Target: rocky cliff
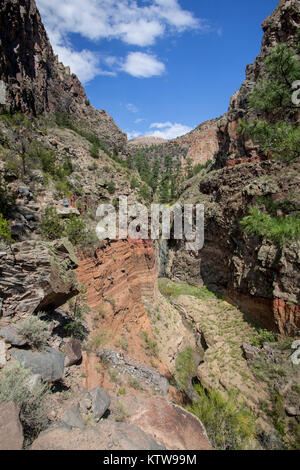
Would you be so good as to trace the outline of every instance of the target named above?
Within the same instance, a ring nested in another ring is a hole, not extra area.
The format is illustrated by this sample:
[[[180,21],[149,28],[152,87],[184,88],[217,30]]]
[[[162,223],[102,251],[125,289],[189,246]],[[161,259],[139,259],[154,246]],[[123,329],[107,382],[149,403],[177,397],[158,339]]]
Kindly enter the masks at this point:
[[[268,237],[248,236],[243,230],[240,223],[243,218],[248,215],[249,207],[257,205],[265,210],[264,205],[269,201],[276,208],[275,215],[283,220],[288,216],[296,217],[299,212],[299,158],[293,161],[279,162],[268,158],[260,149],[236,130],[242,118],[255,119],[259,117],[258,112],[249,109],[248,104],[249,97],[259,79],[264,78],[264,61],[273,46],[283,41],[295,47],[297,45],[296,32],[300,22],[300,4],[296,1],[281,1],[272,15],[263,22],[264,34],[261,53],[253,64],[247,67],[246,78],[240,90],[232,97],[228,112],[218,120],[210,122],[204,131],[202,146],[206,144],[208,135],[213,135],[215,148],[220,148],[215,155],[214,171],[204,171],[184,184],[181,202],[200,203],[205,204],[205,246],[196,256],[187,253],[179,243],[171,249],[172,254],[167,272],[175,279],[198,284],[203,283],[215,291],[222,293],[256,321],[283,334],[298,335],[300,331],[299,288],[299,243],[295,240],[280,246]],[[299,117],[299,110],[296,106],[288,118],[295,122]],[[271,122],[274,117],[265,114],[264,119]],[[289,209],[279,210],[284,206]]]
[[[11,113],[20,112],[36,115],[47,113],[62,112],[80,120],[83,127],[107,141],[112,150],[115,145],[122,152],[126,143],[126,135],[120,131],[110,116],[104,111],[98,111],[88,103],[85,91],[76,75],[72,74],[69,67],[64,66],[53,52],[34,0],[5,0],[1,2],[0,17],[0,42],[1,46],[0,67],[0,81],[2,92],[6,97],[4,107]]]

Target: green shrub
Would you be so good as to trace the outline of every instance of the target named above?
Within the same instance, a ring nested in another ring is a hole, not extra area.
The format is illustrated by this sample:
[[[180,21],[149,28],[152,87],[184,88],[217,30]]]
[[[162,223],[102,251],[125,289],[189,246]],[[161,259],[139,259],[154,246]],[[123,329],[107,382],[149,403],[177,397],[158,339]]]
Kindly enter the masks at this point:
[[[57,213],[54,207],[47,207],[43,216],[41,220],[41,233],[44,238],[48,240],[53,240],[58,239],[62,237],[64,233],[64,223],[60,216]]]
[[[6,184],[5,184],[0,175],[0,213],[5,217],[9,217],[10,214],[14,208],[16,199],[16,195],[11,191],[8,188]]]
[[[71,215],[65,222],[65,233],[66,235],[73,244],[76,245],[83,241],[85,235],[86,225],[84,221],[76,216],[77,215]]]
[[[256,121],[253,123],[249,124],[244,121],[242,121],[238,130],[241,133],[252,139],[255,143],[259,144],[262,152],[269,157],[279,160],[284,160],[286,161],[293,160],[299,157],[300,153],[300,127],[287,122],[279,121],[273,124],[263,121]]]
[[[31,371],[22,367],[20,364],[16,363],[12,365],[6,365],[2,371],[0,381],[0,404],[4,403],[13,402],[17,404],[20,408],[20,419],[23,426],[24,433],[26,441],[32,441],[46,426],[48,421],[46,415],[45,398],[49,391],[49,386],[38,380],[34,385],[30,385]]]
[[[133,176],[130,181],[130,185],[131,189],[135,190],[133,189],[135,189],[139,186],[139,182],[137,178],[134,176]]]
[[[110,195],[111,193],[111,195],[115,193],[116,187],[114,182],[113,181],[109,181],[109,183],[107,185],[107,189],[109,193]]]
[[[300,218],[293,216],[273,217],[260,211],[259,207],[250,207],[249,212],[250,215],[245,217],[241,220],[241,226],[246,233],[250,235],[263,237],[277,244],[282,245],[291,241],[296,241],[300,240]]]
[[[99,146],[95,141],[92,145],[91,150],[90,148],[90,153],[93,158],[98,159],[99,157]]]
[[[195,373],[195,366],[194,353],[192,348],[187,348],[182,351],[177,355],[175,368],[176,370],[176,381],[182,391],[187,391],[189,385],[192,378]]]
[[[17,324],[17,329],[18,333],[25,339],[30,346],[36,349],[40,350],[44,348],[49,340],[51,336],[51,329],[50,324],[46,322],[41,320],[40,317],[42,315],[41,312],[38,316],[32,315],[29,316]]]
[[[260,80],[257,85],[250,98],[250,108],[266,112],[282,109],[288,110],[292,107],[291,96],[292,83],[298,79],[300,75],[300,65],[295,53],[287,44],[282,43],[275,46],[264,62],[265,72],[265,76],[264,80]]]
[[[13,242],[12,237],[11,230],[6,219],[5,219],[1,213],[0,214],[0,239],[9,244]]]
[[[213,446],[217,450],[245,450],[249,441],[255,438],[255,426],[256,418],[246,406],[245,404],[239,404],[234,393],[230,392],[226,398],[221,395],[218,391],[214,390],[206,392],[200,384],[194,385],[194,390],[198,396],[198,400],[186,408],[201,420],[206,429],[209,438]]]
[[[262,347],[265,342],[270,343],[275,343],[276,341],[276,339],[273,333],[270,331],[263,329],[259,329],[254,338],[252,341],[252,345],[258,347]]]

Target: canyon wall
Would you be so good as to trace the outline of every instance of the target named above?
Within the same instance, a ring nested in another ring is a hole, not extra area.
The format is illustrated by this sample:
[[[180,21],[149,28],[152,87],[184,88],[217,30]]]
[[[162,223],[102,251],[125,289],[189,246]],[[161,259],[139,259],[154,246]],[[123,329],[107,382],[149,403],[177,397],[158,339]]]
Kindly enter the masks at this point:
[[[76,75],[70,72],[70,68],[63,65],[53,51],[34,0],[2,0],[0,14],[0,42],[1,46],[0,65],[0,83],[2,90],[5,90],[5,109],[12,113],[18,112],[27,113],[35,115],[58,112],[66,113],[80,123],[87,131],[92,132],[100,138],[104,139],[112,151],[116,145],[120,152],[124,150],[127,141],[126,134],[122,133],[111,117],[104,110],[98,111],[89,104],[85,91]]]

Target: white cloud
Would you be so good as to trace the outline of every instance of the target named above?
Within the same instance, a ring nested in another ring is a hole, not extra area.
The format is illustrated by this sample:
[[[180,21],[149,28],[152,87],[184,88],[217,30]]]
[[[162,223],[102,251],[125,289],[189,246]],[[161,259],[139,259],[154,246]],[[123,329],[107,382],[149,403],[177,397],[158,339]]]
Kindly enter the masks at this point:
[[[131,131],[127,132],[127,139],[130,140],[141,136],[143,135],[139,132],[135,131],[129,132]]]
[[[132,52],[128,54],[126,59],[121,67],[121,70],[135,77],[140,78],[148,78],[154,76],[158,76],[162,75],[165,71],[165,65],[161,62],[153,55],[148,54],[139,52]]]
[[[146,119],[144,118],[139,118],[135,120],[134,123],[137,124],[141,123],[142,122],[146,121]]]
[[[129,111],[133,113],[137,113],[138,112],[138,108],[133,104],[132,103],[128,103],[126,106],[126,107],[128,110]]]
[[[182,31],[189,29],[204,29],[203,21],[197,18],[190,12],[181,8],[178,0],[148,0],[145,6],[139,5],[136,0],[63,0],[50,0],[36,0],[48,31],[56,31],[61,35],[72,33],[78,33],[87,38],[94,40],[104,38],[111,39],[115,38],[120,39],[126,43],[139,46],[146,46],[154,44],[155,40],[169,30]]]
[[[171,139],[181,136],[191,131],[193,128],[186,125],[180,124],[182,123],[176,123],[167,122],[163,123],[153,123],[149,126],[151,130],[152,129],[156,129],[153,133],[150,129],[146,135],[151,136],[163,138],[168,140]]]
[[[110,71],[106,71],[102,70],[99,66],[99,60],[91,51],[87,50],[83,50],[79,52],[72,50],[72,48],[56,45],[55,50],[59,57],[59,60],[64,63],[64,65],[70,66],[71,71],[76,74],[83,83],[90,81],[98,75],[115,75],[115,73]]]

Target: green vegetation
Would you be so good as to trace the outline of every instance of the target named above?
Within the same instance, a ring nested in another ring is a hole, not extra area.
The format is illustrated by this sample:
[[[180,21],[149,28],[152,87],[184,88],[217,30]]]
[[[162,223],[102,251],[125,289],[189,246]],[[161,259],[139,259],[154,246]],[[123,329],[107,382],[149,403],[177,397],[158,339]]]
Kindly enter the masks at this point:
[[[23,426],[24,435],[27,442],[31,442],[46,426],[48,421],[46,415],[45,398],[49,391],[48,385],[44,384],[40,381],[30,384],[31,371],[22,367],[19,363],[5,366],[2,371],[0,381],[0,404],[4,403],[13,402],[17,404],[20,408],[20,419]]]
[[[112,155],[103,139],[101,139],[95,135],[77,127],[73,122],[68,114],[64,113],[60,113],[56,112],[55,115],[55,121],[58,126],[68,128],[72,130],[87,140],[92,144],[92,148],[94,151],[94,155],[96,155],[96,149],[98,150],[96,159],[98,157],[99,149],[100,149],[109,156],[111,157]]]
[[[230,392],[227,397],[223,397],[217,390],[205,391],[201,384],[196,384],[193,389],[198,396],[198,400],[186,408],[201,420],[205,427],[209,438],[214,448],[218,450],[244,450],[247,446],[250,440],[254,439],[256,435],[255,428],[256,418],[246,406],[245,404],[239,404],[237,400],[235,392]]]
[[[284,121],[279,121],[273,124],[263,121],[256,121],[251,124],[241,121],[239,131],[244,134],[253,139],[254,142],[260,144],[260,148],[263,154],[273,159],[289,161],[299,157],[300,153],[300,128]]]
[[[195,373],[195,366],[194,353],[192,348],[187,348],[182,351],[177,355],[176,362],[176,381],[180,389],[186,392],[190,384],[192,378]]]
[[[66,237],[76,246],[80,248],[83,252],[88,254],[92,250],[94,249],[98,242],[96,235],[92,230],[88,230],[85,221],[72,214],[67,219],[63,219],[56,211],[54,207],[47,207],[43,216],[42,216],[40,229],[42,237],[47,240],[54,240],[59,238]]]
[[[116,187],[115,182],[114,184],[114,180],[113,182],[112,180],[108,182],[107,185],[107,189],[109,193],[110,195],[111,193],[111,195],[115,193]]]
[[[11,244],[13,240],[12,241],[12,236],[10,226],[9,228],[8,222],[3,216],[0,212],[0,240],[4,241],[6,243]]]
[[[257,207],[249,207],[249,216],[244,217],[241,221],[241,225],[245,232],[250,235],[263,237],[277,244],[282,245],[291,241],[296,241],[300,240],[300,217],[295,216],[273,217],[263,212]]]
[[[65,327],[66,333],[71,336],[80,340],[85,339],[86,335],[86,330],[84,326],[84,319],[86,315],[90,314],[90,309],[87,303],[86,294],[86,290],[82,286],[80,294],[75,297],[75,301],[74,299],[69,300],[68,304],[69,306],[69,310],[70,320]]]
[[[239,131],[259,145],[262,153],[270,158],[285,160],[292,160],[299,157],[300,153],[300,130],[298,125],[294,124],[292,118],[296,110],[292,102],[292,84],[300,77],[300,62],[296,55],[296,51],[292,50],[287,44],[282,43],[276,46],[265,60],[263,67],[265,71],[265,78],[257,83],[256,87],[252,93],[249,100],[249,109],[264,115],[262,120],[257,120],[253,122],[242,121]]]
[[[266,78],[259,81],[251,96],[249,104],[250,108],[255,110],[259,110],[263,112],[271,112],[275,110],[284,109],[285,113],[292,109],[291,92],[293,82],[299,79],[300,73],[300,65],[299,61],[296,57],[296,51],[290,49],[287,44],[281,43],[275,47],[265,61],[264,66],[266,74]]]
[[[17,324],[17,329],[18,333],[24,338],[31,347],[40,350],[44,348],[47,344],[51,336],[51,329],[50,324],[46,322],[41,320],[40,317],[44,314],[40,313],[39,315],[31,315],[26,318]]]
[[[251,344],[254,346],[258,347],[262,347],[265,342],[270,343],[275,343],[276,341],[276,339],[273,333],[272,332],[265,329],[259,328],[255,336],[252,340]]]
[[[170,280],[166,278],[161,278],[158,282],[158,286],[161,293],[167,297],[171,298],[174,297],[176,298],[180,295],[189,295],[195,297],[199,299],[204,299],[215,298],[215,294],[210,291],[205,287],[195,287],[187,284],[177,283]]]
[[[9,217],[9,216],[15,205],[16,197],[15,193],[14,193],[8,188],[7,184],[5,184],[0,175],[0,212],[5,218]]]
[[[144,341],[145,343],[145,347],[147,355],[152,356],[157,358],[158,357],[157,342],[151,339],[146,331],[142,331],[141,333],[141,337]]]

